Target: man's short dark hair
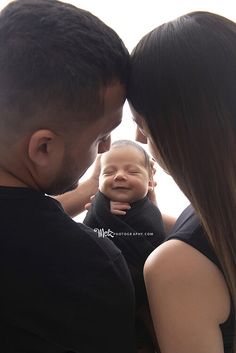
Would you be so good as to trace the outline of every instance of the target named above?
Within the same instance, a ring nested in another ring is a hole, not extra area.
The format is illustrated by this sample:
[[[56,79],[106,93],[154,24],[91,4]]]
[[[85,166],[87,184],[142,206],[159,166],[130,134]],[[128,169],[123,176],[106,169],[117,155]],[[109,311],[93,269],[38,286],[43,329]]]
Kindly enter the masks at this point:
[[[101,88],[116,82],[126,83],[129,66],[129,54],[123,43],[116,33],[95,16],[84,10],[79,9],[72,5],[55,0],[18,0],[11,3],[2,10],[0,16],[0,126],[20,125],[23,120],[31,119],[40,111],[47,110],[49,106],[56,106],[58,111],[62,109],[74,112],[81,112],[91,116],[95,113],[102,112]]]

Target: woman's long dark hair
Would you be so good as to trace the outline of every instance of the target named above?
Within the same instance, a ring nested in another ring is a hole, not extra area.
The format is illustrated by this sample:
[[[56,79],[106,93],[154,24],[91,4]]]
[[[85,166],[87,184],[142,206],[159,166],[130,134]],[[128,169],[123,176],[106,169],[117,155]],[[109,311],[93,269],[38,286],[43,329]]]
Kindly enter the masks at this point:
[[[192,203],[199,215],[222,266],[233,302],[236,310],[236,24],[229,20],[218,15],[205,12],[194,12],[181,17],[174,21],[165,24],[152,31],[142,39],[132,53],[129,99],[135,110],[144,117],[151,134],[151,138],[155,144],[159,153],[171,175]]]

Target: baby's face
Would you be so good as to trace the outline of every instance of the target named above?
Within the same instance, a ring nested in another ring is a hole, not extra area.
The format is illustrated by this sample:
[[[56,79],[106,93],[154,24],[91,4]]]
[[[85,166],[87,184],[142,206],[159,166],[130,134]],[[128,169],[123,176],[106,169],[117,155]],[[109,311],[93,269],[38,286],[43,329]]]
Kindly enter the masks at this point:
[[[147,195],[148,191],[152,184],[152,181],[149,176],[149,172],[145,166],[145,158],[143,153],[134,147],[128,145],[126,146],[121,146],[113,148],[102,156],[101,163],[101,172],[99,182],[99,190],[107,196],[110,200],[115,201],[132,203],[143,198]]]

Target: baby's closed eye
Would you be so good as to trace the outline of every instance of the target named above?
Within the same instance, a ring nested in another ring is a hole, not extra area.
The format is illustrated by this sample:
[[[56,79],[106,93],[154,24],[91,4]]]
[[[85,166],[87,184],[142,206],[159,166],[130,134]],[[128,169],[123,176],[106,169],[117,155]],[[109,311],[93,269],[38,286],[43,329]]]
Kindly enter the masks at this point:
[[[115,171],[114,169],[104,169],[106,170],[102,171],[102,175],[112,175],[116,172]]]

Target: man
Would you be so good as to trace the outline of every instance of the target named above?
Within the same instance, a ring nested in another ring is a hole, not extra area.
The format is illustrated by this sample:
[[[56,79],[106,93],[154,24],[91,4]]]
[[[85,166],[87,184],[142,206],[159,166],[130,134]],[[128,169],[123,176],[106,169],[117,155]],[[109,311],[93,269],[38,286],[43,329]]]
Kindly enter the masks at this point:
[[[76,188],[79,179],[98,154],[108,147],[107,139],[112,129],[120,123],[125,95],[125,89],[129,60],[128,52],[115,32],[91,14],[67,4],[53,0],[19,0],[8,5],[0,14],[0,130],[1,145],[0,154],[0,196],[1,218],[0,228],[1,314],[1,327],[0,352],[29,352],[132,353],[134,349],[134,293],[129,273],[121,252],[108,240],[99,238],[84,225],[76,223],[67,216],[57,201],[46,195],[56,195]]]

